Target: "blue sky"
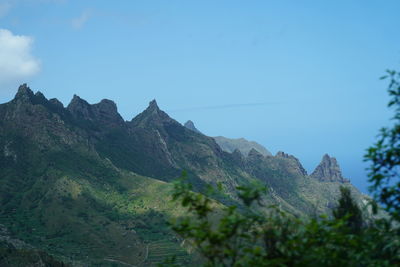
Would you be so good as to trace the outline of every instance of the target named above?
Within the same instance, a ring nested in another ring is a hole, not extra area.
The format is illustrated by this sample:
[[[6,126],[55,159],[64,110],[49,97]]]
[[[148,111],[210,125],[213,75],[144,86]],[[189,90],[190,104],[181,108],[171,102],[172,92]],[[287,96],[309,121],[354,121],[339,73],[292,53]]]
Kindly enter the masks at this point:
[[[310,173],[326,152],[337,158],[345,175],[365,193],[367,185],[365,167],[362,157],[366,148],[372,144],[379,128],[389,124],[390,113],[387,109],[386,83],[378,79],[387,68],[400,68],[400,38],[399,1],[187,1],[121,1],[49,0],[0,0],[0,103],[6,102],[12,98],[19,83],[27,82],[34,91],[40,90],[49,98],[56,97],[67,106],[74,93],[94,104],[104,98],[115,100],[124,119],[129,120],[143,110],[154,97],[160,107],[181,123],[191,118],[201,131],[211,136],[242,137],[261,143],[274,153],[281,150],[297,156]]]

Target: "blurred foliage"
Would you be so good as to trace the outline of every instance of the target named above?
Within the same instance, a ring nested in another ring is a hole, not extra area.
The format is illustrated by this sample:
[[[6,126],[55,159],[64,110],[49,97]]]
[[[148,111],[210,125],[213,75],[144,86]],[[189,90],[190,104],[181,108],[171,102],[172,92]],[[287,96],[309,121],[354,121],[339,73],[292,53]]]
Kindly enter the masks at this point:
[[[175,220],[172,224],[172,228],[194,247],[204,260],[204,266],[351,266],[398,266],[400,262],[400,250],[399,229],[390,224],[386,219],[377,219],[364,223],[361,210],[352,199],[350,191],[346,187],[341,187],[341,197],[337,206],[333,211],[333,216],[321,216],[317,218],[305,219],[296,218],[282,211],[276,206],[264,206],[268,214],[262,214],[255,207],[263,204],[261,200],[265,188],[255,187],[239,187],[239,197],[246,208],[240,210],[235,206],[221,206],[210,198],[204,195],[193,192],[189,183],[185,182],[185,173],[180,180],[175,183],[174,200],[180,201],[181,205],[188,209],[188,216]],[[175,266],[170,261],[168,265]]]
[[[395,113],[392,119],[394,123],[391,128],[387,127],[381,129],[376,143],[367,150],[367,154],[365,156],[365,160],[371,163],[369,170],[369,180],[372,184],[370,187],[371,192],[373,193],[377,201],[381,202],[389,213],[398,221],[400,220],[400,181],[399,177],[400,155],[400,73],[393,70],[388,70],[386,75],[380,78],[383,79],[389,80],[388,92],[391,99],[387,106],[390,108],[394,108]]]

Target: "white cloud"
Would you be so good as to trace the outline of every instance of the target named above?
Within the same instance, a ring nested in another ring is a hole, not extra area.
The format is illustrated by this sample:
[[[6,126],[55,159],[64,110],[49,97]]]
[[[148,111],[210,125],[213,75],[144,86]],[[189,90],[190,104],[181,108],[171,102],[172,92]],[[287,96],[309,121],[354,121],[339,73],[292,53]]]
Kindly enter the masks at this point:
[[[84,11],[80,16],[72,19],[71,22],[72,27],[74,27],[76,29],[81,29],[91,16],[91,13],[88,11]]]
[[[14,35],[11,31],[4,29],[0,29],[0,85],[6,85],[10,83],[23,82],[28,78],[36,74],[40,71],[40,64],[39,60],[32,56],[31,51],[33,40],[30,36]]]

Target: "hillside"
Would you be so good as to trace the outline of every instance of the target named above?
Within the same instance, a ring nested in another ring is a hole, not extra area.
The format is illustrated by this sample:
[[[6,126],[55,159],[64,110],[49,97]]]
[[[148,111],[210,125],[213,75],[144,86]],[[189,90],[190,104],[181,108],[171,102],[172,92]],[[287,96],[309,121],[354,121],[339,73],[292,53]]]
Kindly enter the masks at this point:
[[[227,152],[212,138],[184,127],[159,108],[154,99],[146,109],[130,121],[124,121],[118,112],[116,104],[108,99],[96,104],[90,104],[75,95],[67,108],[57,99],[48,99],[39,92],[34,94],[27,85],[21,85],[13,101],[0,105],[0,204],[0,222],[12,238],[20,240],[37,250],[43,251],[56,259],[72,265],[96,264],[102,266],[132,264],[138,266],[148,266],[160,262],[169,256],[177,255],[181,263],[190,262],[191,256],[181,245],[181,240],[168,228],[167,221],[183,214],[183,210],[171,202],[171,183],[185,169],[195,190],[201,192],[208,185],[222,184],[223,192],[215,198],[223,204],[237,203],[236,186],[259,181],[269,188],[269,193],[265,201],[276,204],[295,215],[306,216],[318,213],[329,213],[338,198],[338,188],[342,185],[351,187],[360,204],[364,198],[341,174],[337,162],[328,156],[324,156],[322,162],[311,176],[306,173],[299,160],[293,156],[280,151],[276,156],[264,155],[252,147],[246,155],[237,148],[231,153]]]

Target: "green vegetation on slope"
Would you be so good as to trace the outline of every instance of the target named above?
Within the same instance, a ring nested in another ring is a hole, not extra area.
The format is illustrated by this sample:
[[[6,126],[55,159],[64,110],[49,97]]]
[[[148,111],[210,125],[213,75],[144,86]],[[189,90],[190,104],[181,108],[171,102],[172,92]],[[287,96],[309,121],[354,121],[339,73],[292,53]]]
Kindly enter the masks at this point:
[[[18,168],[18,174],[13,173],[14,168],[10,169],[9,174],[2,177],[2,190],[0,196],[2,203],[0,217],[1,223],[5,225],[13,236],[66,262],[73,263],[92,263],[108,265],[107,260],[116,260],[133,264],[150,264],[149,254],[154,262],[162,261],[164,256],[157,258],[152,242],[165,243],[170,248],[166,256],[177,254],[184,256],[182,260],[188,260],[186,251],[180,247],[180,242],[167,226],[167,221],[183,212],[169,201],[171,186],[163,182],[116,169],[111,163],[102,160],[92,154],[75,149],[64,154],[60,152],[41,155],[41,160],[50,164],[44,167],[35,166],[36,162],[24,161],[25,167]]]
[[[252,149],[246,158],[240,152],[228,153],[220,148],[213,138],[192,131],[181,125],[159,109],[155,101],[151,102],[148,108],[129,122],[123,121],[114,103],[108,99],[92,106],[76,95],[66,109],[57,100],[48,100],[40,93],[35,94],[25,85],[21,85],[14,100],[0,106],[0,165],[1,169],[0,186],[0,221],[9,231],[11,237],[25,242],[33,247],[67,263],[75,264],[118,265],[128,264],[147,266],[161,262],[170,255],[179,255],[179,260],[186,263],[194,258],[186,240],[181,240],[168,226],[168,220],[184,215],[183,209],[171,203],[171,182],[185,169],[188,174],[189,180],[196,192],[205,192],[208,186],[221,185],[222,190],[211,197],[224,205],[240,205],[237,187],[250,185],[258,182],[271,190],[263,202],[278,205],[281,209],[299,217],[304,217],[329,210],[337,198],[340,182],[335,181],[323,182],[308,176],[298,160],[284,153],[266,157]]]

